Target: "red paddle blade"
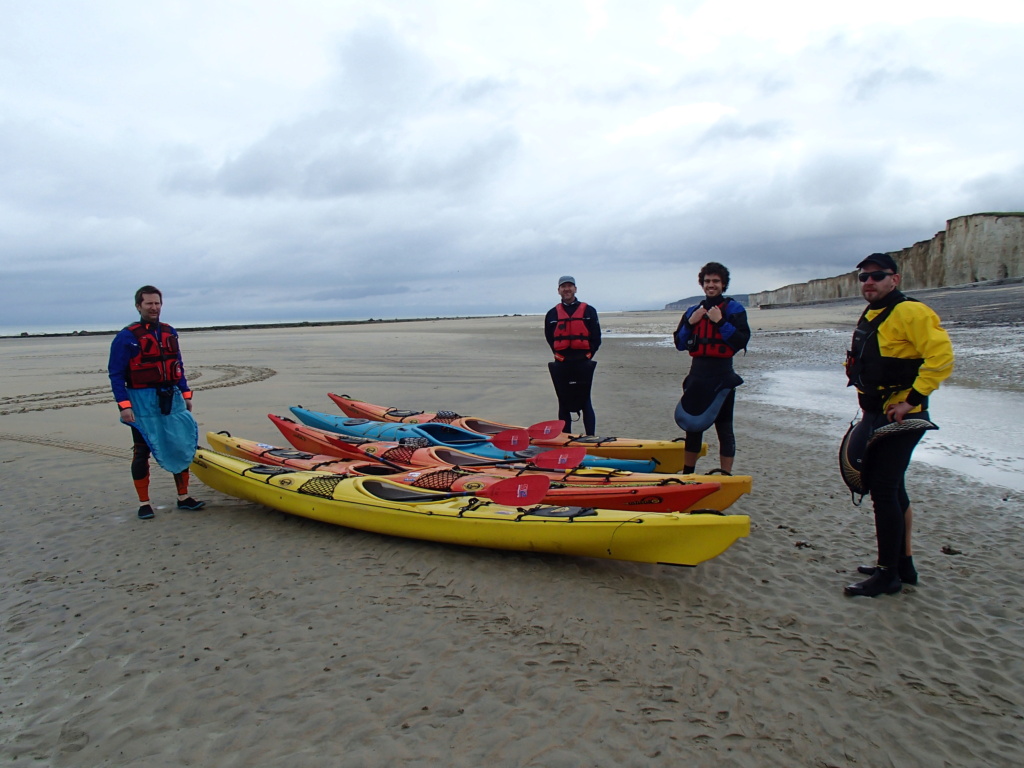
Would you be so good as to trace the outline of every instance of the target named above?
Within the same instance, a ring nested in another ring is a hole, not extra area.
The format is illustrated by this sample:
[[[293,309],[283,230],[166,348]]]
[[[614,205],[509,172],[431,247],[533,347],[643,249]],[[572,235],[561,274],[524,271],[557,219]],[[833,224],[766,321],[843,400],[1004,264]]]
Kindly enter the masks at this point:
[[[539,454],[532,459],[532,463],[539,468],[551,470],[568,470],[579,466],[586,456],[586,449],[581,447],[566,448],[549,450]]]
[[[530,436],[527,430],[523,429],[510,429],[499,433],[490,438],[493,445],[501,450],[513,452],[524,450],[530,446]]]
[[[550,484],[546,477],[539,475],[524,475],[502,480],[474,494],[488,498],[498,504],[511,507],[529,506],[539,503],[547,495]]]
[[[562,420],[554,420],[537,423],[527,428],[528,433],[531,438],[538,440],[549,440],[557,437],[562,434],[565,424]]]

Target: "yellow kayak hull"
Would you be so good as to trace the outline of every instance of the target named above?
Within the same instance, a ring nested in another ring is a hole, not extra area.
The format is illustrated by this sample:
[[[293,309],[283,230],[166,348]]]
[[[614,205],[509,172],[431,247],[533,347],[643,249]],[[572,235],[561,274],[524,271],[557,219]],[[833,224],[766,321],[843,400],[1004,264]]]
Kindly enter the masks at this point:
[[[474,497],[451,498],[449,494],[413,490],[381,478],[348,478],[325,472],[294,471],[266,466],[199,448],[190,469],[206,485],[225,494],[264,505],[286,513],[374,533],[467,546],[691,566],[720,555],[738,539],[749,535],[749,517],[741,515],[678,513],[642,513],[540,505],[528,508],[505,507]]]

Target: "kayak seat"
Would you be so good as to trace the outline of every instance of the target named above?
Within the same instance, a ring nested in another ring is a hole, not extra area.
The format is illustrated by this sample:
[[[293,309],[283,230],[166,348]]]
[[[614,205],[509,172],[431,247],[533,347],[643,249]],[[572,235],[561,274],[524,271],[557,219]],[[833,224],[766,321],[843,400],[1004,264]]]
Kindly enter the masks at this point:
[[[493,463],[474,455],[470,455],[454,450],[439,447],[435,448],[434,455],[442,462],[458,466],[466,465],[473,466],[479,466],[486,463]]]
[[[493,435],[505,431],[508,427],[490,422],[481,419],[467,418],[463,420],[464,427],[471,431],[488,435]]]
[[[399,474],[399,471],[391,467],[378,464],[367,464],[356,467],[358,474],[366,476],[389,476]]]
[[[383,500],[404,503],[416,503],[434,501],[441,499],[448,498],[448,494],[417,490],[410,487],[406,488],[392,484],[370,480],[363,482],[362,486],[364,490]]]

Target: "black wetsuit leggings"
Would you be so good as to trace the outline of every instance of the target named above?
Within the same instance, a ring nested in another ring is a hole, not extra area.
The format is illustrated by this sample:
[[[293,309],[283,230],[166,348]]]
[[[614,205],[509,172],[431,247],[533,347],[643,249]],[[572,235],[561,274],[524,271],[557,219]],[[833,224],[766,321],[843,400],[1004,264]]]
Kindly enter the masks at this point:
[[[141,480],[147,477],[149,473],[149,461],[151,453],[150,449],[143,436],[139,430],[132,426],[131,429],[133,440],[133,457],[131,465],[131,472],[133,480]]]
[[[905,488],[905,477],[914,449],[923,436],[924,430],[913,430],[894,434],[877,441],[870,449],[869,459],[868,484],[873,504],[878,548],[878,564],[893,569],[898,567],[899,557],[905,552],[905,514],[910,505],[910,500]],[[913,417],[928,419],[928,413],[920,413]]]
[[[594,435],[596,428],[596,414],[589,396],[582,408],[582,418],[584,429],[584,434],[589,435]],[[558,413],[558,419],[563,421],[566,425],[566,431],[571,431],[570,425],[572,424],[572,412],[567,408],[565,408],[560,405]]]
[[[728,458],[736,457],[736,443],[733,428],[733,421],[735,398],[735,389],[727,397],[723,403],[714,423],[720,444],[719,455]],[[685,432],[685,451],[696,453],[701,451],[703,440],[703,432],[689,432]]]

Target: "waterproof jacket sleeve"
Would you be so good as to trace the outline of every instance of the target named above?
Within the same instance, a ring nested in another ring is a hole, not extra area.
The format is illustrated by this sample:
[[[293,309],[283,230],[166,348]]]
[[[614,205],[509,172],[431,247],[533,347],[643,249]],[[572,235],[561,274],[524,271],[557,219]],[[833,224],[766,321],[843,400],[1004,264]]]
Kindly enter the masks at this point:
[[[726,343],[736,351],[744,350],[749,342],[751,335],[745,309],[737,301],[730,299],[726,307],[723,318],[719,325],[719,330]]]
[[[673,336],[675,346],[678,351],[687,351],[687,342],[692,334],[692,327],[688,321],[692,314],[700,304],[688,308],[681,317],[679,323]]]
[[[879,348],[883,356],[899,358],[921,358],[922,362],[912,388],[904,399],[913,406],[920,405],[952,373],[954,365],[954,354],[951,341],[937,314],[923,303],[907,301],[900,304],[887,321],[878,328]]]

